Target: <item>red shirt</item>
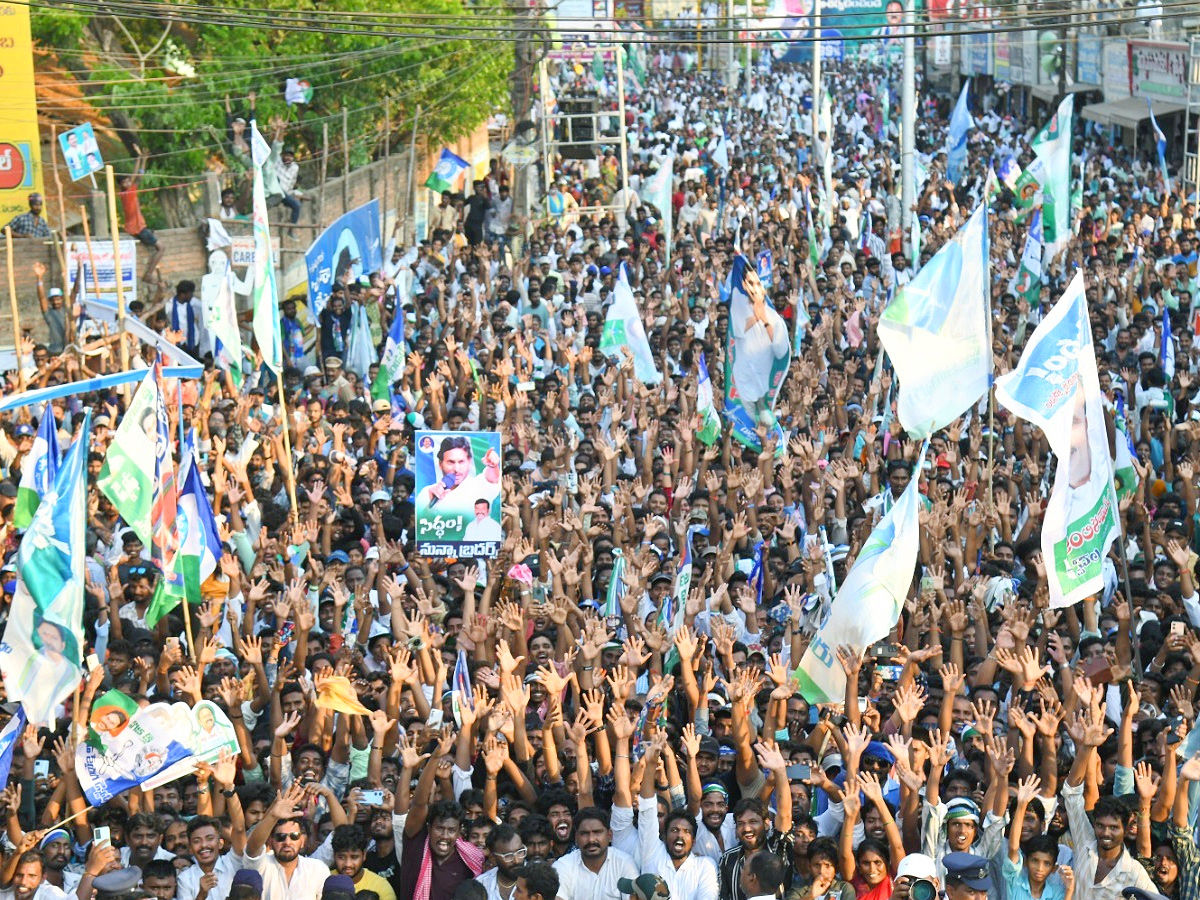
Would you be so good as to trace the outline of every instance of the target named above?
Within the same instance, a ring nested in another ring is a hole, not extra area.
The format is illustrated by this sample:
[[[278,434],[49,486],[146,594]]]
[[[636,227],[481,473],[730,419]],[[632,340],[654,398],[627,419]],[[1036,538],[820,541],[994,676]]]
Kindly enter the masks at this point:
[[[122,207],[124,222],[124,231],[128,234],[137,236],[148,227],[140,209],[136,185],[118,192],[118,196]]]

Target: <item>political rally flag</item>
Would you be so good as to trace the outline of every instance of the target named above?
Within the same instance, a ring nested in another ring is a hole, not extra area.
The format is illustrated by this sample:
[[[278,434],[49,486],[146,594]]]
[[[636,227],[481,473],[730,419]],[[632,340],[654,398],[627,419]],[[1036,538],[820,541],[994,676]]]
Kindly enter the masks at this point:
[[[791,338],[783,319],[767,299],[761,286],[753,287],[757,279],[745,257],[739,253],[735,257],[725,288],[731,302],[726,355],[724,413],[731,424],[734,436],[739,442],[756,450],[762,450],[757,430],[761,423],[774,430],[777,438],[777,452],[782,452],[785,443],[774,409],[791,361]]]
[[[423,186],[439,193],[447,191],[458,192],[465,188],[466,175],[471,165],[448,149],[443,149],[436,165]]]
[[[634,295],[628,282],[624,266],[620,266],[613,292],[613,299],[608,309],[599,347],[601,353],[610,356],[620,355],[621,348],[627,348],[632,356],[635,376],[645,385],[655,385],[661,382],[663,377],[657,368]]]
[[[1034,173],[1043,193],[1045,213],[1043,224],[1045,242],[1044,259],[1051,260],[1069,239],[1071,227],[1071,140],[1073,120],[1074,94],[1068,94],[1049,121],[1030,143],[1040,165]]]
[[[1162,313],[1160,357],[1160,364],[1166,376],[1168,382],[1174,377],[1176,365],[1174,340],[1168,306],[1164,302]]]
[[[960,95],[952,113],[949,125],[947,160],[947,179],[956,185],[961,179],[967,154],[967,136],[969,131],[975,124],[969,110],[968,99],[970,79],[964,81]]]
[[[1155,136],[1156,150],[1161,175],[1166,190],[1169,194],[1173,188],[1166,161],[1166,147],[1167,143],[1165,134],[1158,125],[1153,109],[1152,98],[1146,97],[1149,109],[1151,125]]]
[[[252,193],[254,252],[252,301],[253,305],[252,323],[254,334],[264,363],[277,377],[282,369],[282,356],[279,312],[275,269],[272,257],[270,229],[264,183],[263,169],[270,157],[270,148],[257,129],[256,122],[252,121],[253,180]]]
[[[720,435],[721,426],[720,418],[715,409],[712,384],[707,367],[705,355],[701,352],[698,358],[697,397],[697,412],[701,418],[701,425],[697,436],[701,442],[708,446],[712,446]]]
[[[89,409],[56,474],[53,485],[43,497],[17,550],[17,584],[0,650],[0,665],[9,701],[20,701],[31,724],[50,723],[56,707],[72,693],[82,675],[83,621],[85,575],[87,502],[86,461],[90,445],[91,413]]]
[[[370,390],[373,400],[389,399],[392,387],[402,376],[405,364],[404,311],[398,306],[388,332],[380,359],[377,373]]]
[[[1017,273],[1010,283],[1009,290],[1017,297],[1024,300],[1032,308],[1036,307],[1040,300],[1042,277],[1043,232],[1042,227],[1042,209],[1035,209],[1032,213]]]
[[[0,732],[0,783],[7,785],[16,746],[27,723],[23,707],[19,706]]]
[[[1082,273],[1077,273],[1063,296],[1032,334],[1016,368],[996,381],[997,399],[1007,408],[1043,430],[1057,461],[1053,490],[1043,517],[1041,541],[1047,571],[1051,607],[1065,607],[1103,589],[1103,560],[1119,531],[1113,474]]]
[[[154,368],[149,368],[116,431],[97,479],[97,486],[113,504],[122,519],[135,533],[144,546],[152,545],[151,513],[156,445],[156,410],[159,404],[159,385]]]
[[[898,418],[909,434],[915,437],[926,437],[955,420],[987,391],[992,373],[988,296],[989,278],[987,209],[982,204],[965,225],[907,284],[900,288],[880,317],[879,334],[896,371],[899,383]],[[951,383],[955,385],[953,392],[944,389]]]
[[[21,529],[27,528],[41,499],[52,488],[59,465],[60,457],[57,436],[57,423],[51,409],[51,405],[46,403],[33,445],[23,462],[12,523],[14,528]]]
[[[869,646],[887,636],[899,618],[913,578],[920,542],[919,512],[921,504],[918,482],[924,455],[922,451],[909,485],[871,533],[833,600],[828,615],[810,643],[793,677],[801,694],[810,704],[839,702],[845,697],[846,675],[836,655],[837,646],[846,645],[861,654]]]
[[[160,571],[148,612],[155,612],[155,622],[185,596],[184,579],[177,566],[177,558],[180,548],[180,535],[178,523],[179,484],[174,462],[171,455],[171,436],[168,416],[161,385],[161,358],[152,369],[160,384],[156,412],[156,434],[153,489],[151,500],[151,561]]]
[[[222,553],[222,545],[210,502],[201,479],[193,447],[189,444],[186,450],[177,509],[176,522],[180,544],[176,567],[182,575],[185,599],[195,606],[202,601],[202,584],[216,572]],[[148,627],[153,628],[162,616],[177,605],[180,596],[163,593],[161,597],[156,593],[155,597],[170,604],[157,606],[153,601],[145,616]]]

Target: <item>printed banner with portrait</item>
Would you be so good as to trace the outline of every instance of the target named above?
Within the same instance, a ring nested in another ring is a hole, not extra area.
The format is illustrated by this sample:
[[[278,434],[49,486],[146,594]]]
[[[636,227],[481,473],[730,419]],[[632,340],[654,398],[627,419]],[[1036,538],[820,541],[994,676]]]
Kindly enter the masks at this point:
[[[494,558],[498,554],[503,536],[501,528],[501,466],[500,435],[493,432],[465,432],[417,431],[415,465],[417,553],[429,557]]]

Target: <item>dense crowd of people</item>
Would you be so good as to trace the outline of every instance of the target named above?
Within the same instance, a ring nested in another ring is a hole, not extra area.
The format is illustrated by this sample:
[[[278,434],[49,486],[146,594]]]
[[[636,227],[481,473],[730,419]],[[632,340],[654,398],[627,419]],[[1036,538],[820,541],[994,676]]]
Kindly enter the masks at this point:
[[[629,188],[612,147],[592,164],[565,162],[535,217],[514,213],[502,165],[465,198],[446,193],[427,241],[389,246],[383,270],[335,287],[308,345],[291,302],[283,305],[283,379],[255,371],[242,389],[213,365],[188,283],[143,317],[158,332],[208,358],[208,369],[169,411],[194,436],[224,551],[187,626],[181,608],[146,628],[158,576],[147,549],[93,483],[126,405],[119,396],[80,395],[14,410],[0,433],[5,550],[11,555],[23,537],[11,524],[20,474],[42,416],[54,416],[63,447],[91,407],[85,635],[99,662],[51,726],[23,730],[3,795],[7,847],[0,896],[25,900],[151,895],[159,900],[925,900],[1111,900],[1125,896],[1199,900],[1200,743],[1193,736],[1200,671],[1200,596],[1196,588],[1198,357],[1191,320],[1198,258],[1194,203],[1167,189],[1154,166],[1098,129],[1075,129],[1082,197],[1069,245],[1043,271],[1040,297],[1011,292],[1029,219],[1007,187],[991,193],[986,174],[1011,156],[1027,167],[1035,125],[983,97],[961,180],[946,179],[947,101],[925,107],[918,124],[920,249],[914,261],[902,220],[895,73],[853,61],[825,69],[833,129],[811,141],[811,88],[803,68],[763,63],[749,91],[670,65],[650,65],[644,86],[629,85]],[[893,412],[896,388],[876,330],[885,305],[985,201],[991,204],[991,295],[996,373],[1008,371],[1075,271],[1083,270],[1103,392],[1136,447],[1137,490],[1120,504],[1123,527],[1099,595],[1067,608],[1050,608],[1039,534],[1052,468],[1046,436],[985,399],[933,438],[924,466]],[[234,725],[240,750],[154,789],[134,788],[89,809],[74,764],[93,700],[114,687],[136,701],[214,702]],[[792,675],[875,524],[915,477],[924,495],[919,566],[893,633],[870,648],[833,647],[846,676],[846,697],[812,704]],[[413,438],[419,428],[500,432],[504,542],[496,560],[425,559],[415,552]],[[702,442],[697,361],[703,353],[720,408],[731,324],[726,280],[737,253],[746,254],[796,348],[775,409],[784,438],[760,428],[761,453],[722,433]],[[599,351],[607,307],[622,276],[631,285],[662,381],[644,384],[630,359]],[[390,400],[371,398],[378,362],[356,372],[344,352],[360,308],[380,350],[396,316],[405,317],[406,366]],[[81,377],[78,358],[32,347],[28,383],[42,387]],[[555,91],[614,90],[612,65],[601,76],[564,66],[553,75]],[[318,698],[331,677],[347,677],[365,714],[333,711]],[[662,164],[674,167],[668,211],[637,194]],[[1163,371],[1163,307],[1174,334],[1173,372]],[[690,589],[676,597],[683,555],[692,563]],[[18,576],[9,562],[2,583],[8,609]],[[62,296],[47,298],[47,322],[61,320]],[[468,663],[465,684],[453,676],[461,650]]]

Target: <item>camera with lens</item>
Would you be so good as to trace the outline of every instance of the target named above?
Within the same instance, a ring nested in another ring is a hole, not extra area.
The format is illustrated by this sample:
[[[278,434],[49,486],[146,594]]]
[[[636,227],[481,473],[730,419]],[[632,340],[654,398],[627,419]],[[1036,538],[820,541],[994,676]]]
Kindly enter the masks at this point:
[[[936,900],[938,893],[936,886],[930,879],[920,878],[910,882],[909,889],[909,894],[910,900]]]

